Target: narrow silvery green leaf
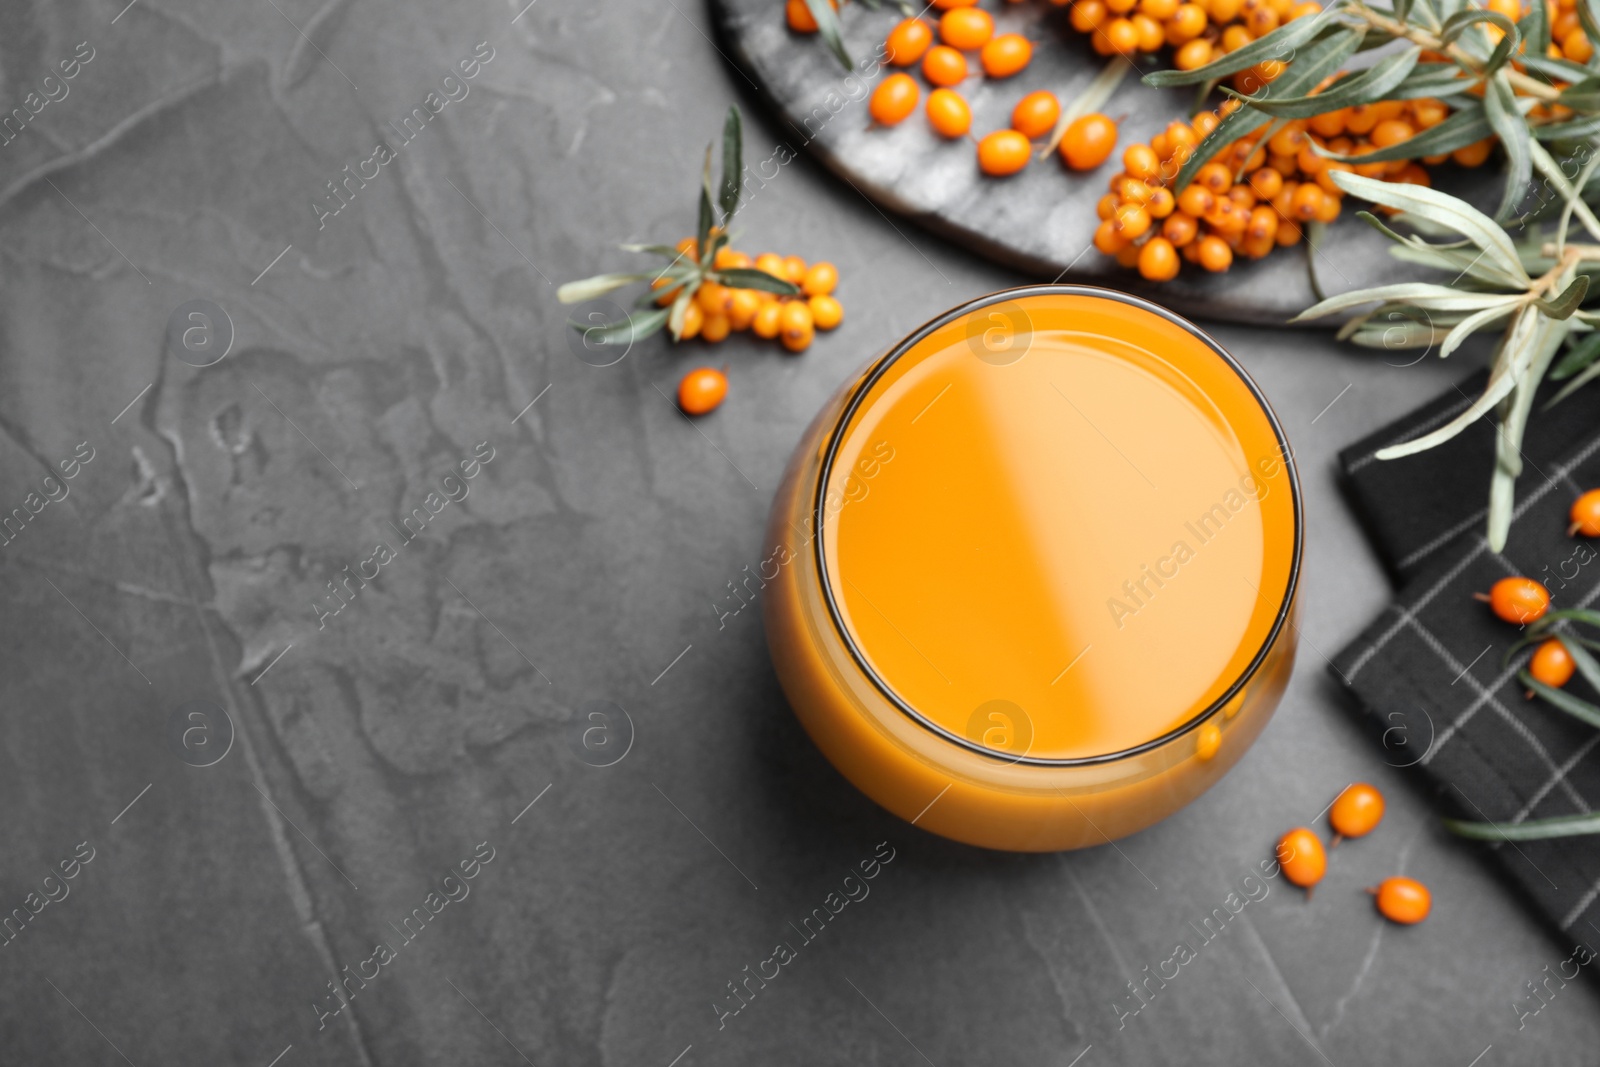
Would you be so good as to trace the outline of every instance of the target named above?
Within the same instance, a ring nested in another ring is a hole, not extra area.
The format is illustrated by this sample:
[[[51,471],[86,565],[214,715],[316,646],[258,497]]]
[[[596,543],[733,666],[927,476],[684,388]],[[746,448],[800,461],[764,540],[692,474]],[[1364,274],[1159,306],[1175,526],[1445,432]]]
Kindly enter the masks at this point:
[[[1543,406],[1547,410],[1571,395],[1593,379],[1600,376],[1600,362],[1591,362],[1585,369],[1570,381]]]
[[[801,292],[800,288],[787,280],[777,278],[761,270],[750,268],[723,268],[712,272],[710,278],[731,288],[755,289],[785,296],[796,296]]]
[[[1600,239],[1600,220],[1579,194],[1577,187],[1567,177],[1560,165],[1538,141],[1530,141],[1528,146],[1532,162],[1546,178],[1564,202],[1558,242],[1564,243],[1570,215],[1575,212],[1593,238]],[[1593,173],[1595,163],[1600,161],[1600,152],[1587,162],[1584,170],[1580,172],[1580,184],[1586,182],[1588,175]]]
[[[1445,819],[1443,823],[1449,830],[1461,836],[1478,840],[1497,841],[1527,841],[1591,835],[1600,832],[1600,813],[1529,820],[1515,824],[1506,824]]]
[[[1528,671],[1519,672],[1519,680],[1530,690],[1559,709],[1592,726],[1600,726],[1600,708],[1589,702],[1567,693],[1561,689],[1549,686],[1532,677]]]
[[[629,316],[616,322],[597,325],[569,320],[569,324],[578,332],[584,335],[586,343],[605,345],[642,340],[658,331],[667,320],[668,309],[661,308]]]
[[[1551,381],[1563,381],[1584,370],[1600,358],[1600,332],[1590,332],[1572,345],[1548,375]]]
[[[1501,219],[1507,218],[1526,193],[1532,170],[1530,147],[1531,137],[1527,122],[1516,106],[1515,95],[1503,70],[1496,72],[1487,84],[1484,100],[1484,111],[1491,127],[1499,138],[1508,160],[1502,201],[1494,217]]]
[[[1252,106],[1275,117],[1288,119],[1305,118],[1342,108],[1387,99],[1390,92],[1402,82],[1416,64],[1421,51],[1420,47],[1414,47],[1385,58],[1366,70],[1343,78],[1320,93],[1282,99],[1262,99],[1251,101]]]
[[[730,106],[726,117],[723,135],[721,184],[719,192],[719,205],[722,212],[724,228],[728,225],[738,208],[741,196],[743,171],[742,154],[742,118],[737,106]]]
[[[558,302],[565,304],[580,303],[603,295],[630,284],[654,279],[659,272],[609,273],[563,284],[557,291]]]
[[[1290,320],[1294,324],[1370,303],[1404,301],[1425,309],[1473,311],[1516,304],[1524,298],[1520,295],[1476,293],[1433,283],[1409,282],[1358,290],[1331,297],[1318,303]]]
[[[1466,409],[1446,425],[1405,443],[1379,450],[1374,456],[1380,460],[1395,459],[1421,452],[1453,438],[1491,409],[1515,388],[1523,363],[1510,356],[1528,343],[1528,334],[1534,329],[1531,320],[1538,317],[1538,312],[1525,309],[1514,318],[1502,350],[1502,355],[1492,371],[1484,393]]]
[[[1545,54],[1551,42],[1550,35],[1550,25],[1545,5],[1540,3],[1530,5],[1529,13],[1519,21],[1518,28],[1523,38],[1528,43],[1525,52],[1541,56]]]
[[[1486,327],[1511,313],[1515,307],[1514,303],[1501,306],[1486,308],[1473,314],[1450,330],[1441,346],[1439,354],[1441,358],[1446,358],[1451,354],[1473,333]]]
[[[1506,15],[1486,9],[1469,8],[1458,12],[1447,19],[1438,35],[1442,43],[1447,45],[1457,40],[1472,26],[1480,24],[1492,24],[1501,30],[1506,36],[1518,35],[1516,24]]]
[[[1573,659],[1578,672],[1596,692],[1600,692],[1600,664],[1583,644],[1573,639],[1571,635],[1559,633],[1555,636],[1567,650]]]
[[[1328,158],[1351,163],[1372,163],[1444,154],[1491,136],[1493,132],[1481,103],[1473,101],[1471,105],[1454,111],[1440,123],[1402,142],[1361,155],[1340,155],[1315,146],[1314,151]]]
[[[1465,90],[1475,84],[1476,80],[1465,75],[1457,64],[1449,62],[1418,62],[1401,83],[1388,93],[1387,99],[1411,99],[1448,96]]]
[[[1556,297],[1547,301],[1543,300],[1535,301],[1535,304],[1546,317],[1556,321],[1563,321],[1571,317],[1578,309],[1589,290],[1590,282],[1588,276],[1579,275]]]
[[[1471,241],[1524,286],[1531,284],[1511,239],[1502,228],[1482,213],[1460,199],[1427,187],[1369,179],[1349,172],[1334,172],[1332,180],[1346,191],[1363,199],[1432,220]]]
[[[1506,351],[1501,353],[1501,361],[1512,364],[1516,379],[1514,391],[1504,400],[1496,438],[1496,463],[1491,482],[1487,538],[1491,550],[1497,552],[1503,549],[1508,536],[1513,510],[1514,481],[1520,475],[1522,467],[1522,444],[1527,422],[1538,385],[1567,331],[1567,326],[1531,309],[1526,314],[1536,323],[1523,343],[1523,353],[1509,351],[1517,331],[1508,334]]]
[[[853,69],[854,64],[843,42],[842,28],[836,12],[828,0],[805,0],[806,5],[818,27],[819,34],[842,65],[849,69]]]
[[[1297,61],[1298,50],[1320,34],[1342,26],[1334,20],[1335,9],[1330,8],[1317,15],[1293,20],[1202,67],[1187,71],[1173,69],[1154,72],[1143,79],[1146,84],[1158,87],[1165,87],[1196,84],[1232,74],[1268,60]]]

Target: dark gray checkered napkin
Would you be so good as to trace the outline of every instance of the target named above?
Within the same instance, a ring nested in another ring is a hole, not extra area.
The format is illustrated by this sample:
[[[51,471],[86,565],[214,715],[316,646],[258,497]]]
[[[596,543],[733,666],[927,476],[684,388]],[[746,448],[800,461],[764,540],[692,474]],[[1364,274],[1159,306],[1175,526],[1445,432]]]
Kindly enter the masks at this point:
[[[1600,807],[1600,732],[1540,701],[1527,701],[1516,677],[1526,651],[1506,666],[1502,658],[1520,633],[1471,597],[1507,575],[1527,575],[1547,584],[1557,608],[1592,607],[1600,598],[1600,544],[1566,537],[1569,504],[1580,492],[1600,486],[1600,390],[1586,389],[1532,421],[1508,544],[1502,553],[1490,552],[1484,534],[1484,511],[1493,445],[1493,423],[1482,422],[1448,445],[1404,460],[1374,462],[1375,449],[1416,436],[1454,416],[1483,388],[1480,374],[1426,406],[1340,454],[1348,488],[1380,555],[1403,584],[1397,598],[1331,665],[1379,729],[1386,762],[1428,774],[1448,815],[1508,822],[1588,812]],[[1600,935],[1600,837],[1487,845],[1554,923],[1574,935]],[[1593,701],[1600,698],[1576,677],[1568,689]]]

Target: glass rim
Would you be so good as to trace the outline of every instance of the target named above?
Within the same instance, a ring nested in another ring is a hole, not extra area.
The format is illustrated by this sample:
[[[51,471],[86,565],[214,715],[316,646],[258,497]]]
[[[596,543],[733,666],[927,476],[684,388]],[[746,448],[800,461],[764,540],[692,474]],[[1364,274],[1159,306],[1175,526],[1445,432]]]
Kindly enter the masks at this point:
[[[1147,299],[1104,287],[1075,284],[1045,283],[995,291],[947,310],[911,332],[877,360],[858,383],[830,431],[817,479],[812,515],[818,535],[812,540],[822,597],[835,630],[855,664],[879,693],[915,724],[960,747],[1003,764],[1061,768],[1115,763],[1159,748],[1195,730],[1219,712],[1249,684],[1278,643],[1295,603],[1303,553],[1304,523],[1302,493],[1296,459],[1279,420],[1258,384],[1231,354],[1193,322]],[[960,735],[931,720],[897,693],[873,668],[845,624],[829,576],[824,544],[827,535],[825,499],[836,456],[852,418],[885,372],[924,339],[955,320],[993,304],[1039,296],[1079,296],[1108,300],[1148,312],[1185,331],[1222,360],[1247,388],[1268,423],[1280,447],[1281,460],[1288,474],[1293,510],[1294,543],[1287,581],[1273,623],[1251,660],[1216,700],[1175,728],[1141,744],[1105,754],[1063,758],[1003,754]]]

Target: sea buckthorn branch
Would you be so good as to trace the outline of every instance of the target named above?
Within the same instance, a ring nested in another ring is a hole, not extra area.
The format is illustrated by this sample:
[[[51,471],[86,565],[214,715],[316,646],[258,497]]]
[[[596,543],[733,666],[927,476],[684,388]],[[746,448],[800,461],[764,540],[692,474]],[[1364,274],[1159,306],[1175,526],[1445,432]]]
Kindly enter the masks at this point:
[[[1600,245],[1567,243],[1572,213],[1564,210],[1552,241],[1535,239],[1520,250],[1504,227],[1459,199],[1425,187],[1386,183],[1351,173],[1335,173],[1332,179],[1350,193],[1461,238],[1444,246],[1393,231],[1365,211],[1362,216],[1395,242],[1402,259],[1456,275],[1452,284],[1410,282],[1356,291],[1322,301],[1297,317],[1296,322],[1376,303],[1380,306],[1355,320],[1345,331],[1359,343],[1391,345],[1388,332],[1371,324],[1386,315],[1427,318],[1428,330],[1407,336],[1406,344],[1440,342],[1440,356],[1448,355],[1474,332],[1505,324],[1485,392],[1454,420],[1414,440],[1378,451],[1378,459],[1393,459],[1423,451],[1452,438],[1493,408],[1500,419],[1488,511],[1488,541],[1496,552],[1504,545],[1511,520],[1514,484],[1522,468],[1521,443],[1538,388],[1564,344],[1571,344],[1559,366],[1565,377],[1597,365],[1593,326],[1600,323],[1600,311],[1583,309],[1600,261]],[[1567,207],[1576,206],[1580,186],[1567,184]],[[1441,339],[1436,313],[1447,327]]]
[[[634,283],[648,282],[652,290],[639,299],[641,310],[626,314],[622,320],[596,325],[575,321],[569,324],[596,345],[627,345],[650,336],[666,327],[676,341],[698,333],[705,316],[706,294],[715,292],[720,304],[731,304],[741,290],[787,298],[801,295],[800,279],[784,278],[771,269],[751,269],[749,257],[728,250],[729,228],[741,202],[743,188],[742,123],[739,109],[730,106],[723,129],[721,178],[715,198],[712,191],[711,168],[713,145],[707,146],[699,196],[697,236],[674,245],[623,245],[623,250],[656,255],[669,261],[655,271],[603,274],[560,286],[557,298],[564,304],[584,303]]]

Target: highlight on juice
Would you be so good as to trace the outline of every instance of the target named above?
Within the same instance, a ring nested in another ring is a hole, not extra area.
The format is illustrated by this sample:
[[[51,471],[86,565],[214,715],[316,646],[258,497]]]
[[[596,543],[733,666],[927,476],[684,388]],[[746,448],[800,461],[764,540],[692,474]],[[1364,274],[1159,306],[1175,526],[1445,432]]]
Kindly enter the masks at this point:
[[[933,319],[868,367],[826,405],[799,444],[774,504],[767,537],[781,565],[764,604],[768,640],[780,680],[802,724],[830,761],[863,792],[900,817],[952,839],[997,849],[1040,851],[1092,846],[1139,830],[1183,807],[1226,773],[1264,727],[1286,686],[1295,648],[1295,598],[1302,541],[1300,487],[1287,440],[1256,386],[1225,352],[1190,323],[1137,297],[1082,286],[1037,286],[990,295]]]

